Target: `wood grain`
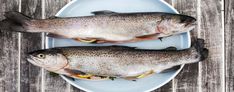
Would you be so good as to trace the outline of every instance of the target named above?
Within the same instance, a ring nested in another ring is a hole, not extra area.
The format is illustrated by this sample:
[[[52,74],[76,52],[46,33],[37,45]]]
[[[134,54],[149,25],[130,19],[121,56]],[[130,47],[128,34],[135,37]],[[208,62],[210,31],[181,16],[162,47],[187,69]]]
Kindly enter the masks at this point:
[[[40,92],[41,90],[41,68],[38,67],[33,65],[26,60],[27,53],[32,51],[37,50],[42,48],[41,42],[42,42],[41,34],[39,33],[22,33],[21,38],[21,55],[20,72],[20,91],[23,92]],[[21,11],[28,16],[32,17],[33,18],[41,19],[42,16],[41,15],[42,8],[41,7],[41,0],[22,0],[22,9]]]
[[[225,0],[225,52],[226,60],[225,58],[226,66],[226,76],[225,74],[226,80],[226,92],[234,92],[234,67],[233,69],[234,63],[234,59],[233,61],[234,53],[234,1],[232,0]]]
[[[161,87],[151,92],[172,92],[173,90],[172,83],[174,82],[171,81]]]
[[[70,86],[70,92],[87,92],[85,91],[84,91],[75,87],[71,85]]]
[[[10,30],[0,30],[0,92],[16,92],[19,86],[17,85],[18,83],[18,63],[19,55],[18,57],[19,52],[18,43],[18,33],[14,32],[15,33],[9,32],[8,31]],[[17,4],[19,4],[18,0],[0,0],[0,20],[4,19],[4,15],[3,17],[4,12],[9,11],[18,11],[19,5]]]
[[[163,0],[166,2],[171,5],[172,5],[172,1],[174,0]]]
[[[198,63],[193,63],[195,64],[189,64],[185,65],[181,72],[180,72],[174,80],[174,90],[177,92],[198,92]],[[179,12],[181,14],[189,15],[194,17],[197,18],[197,1],[195,0],[176,0],[172,3],[174,3],[175,7]],[[198,31],[196,27],[195,29],[191,31],[191,35],[192,39],[197,38]],[[192,72],[192,76],[191,74]]]
[[[45,75],[44,79],[45,77],[44,81],[45,79],[44,83],[45,81],[44,89],[45,87],[45,92],[68,92],[70,90],[70,86],[67,86],[70,84],[67,84],[65,80],[63,80],[60,76],[56,76],[54,77],[50,75],[48,71],[45,70]],[[45,0],[45,18],[49,18],[50,17],[55,16],[55,15],[67,2],[67,0]]]
[[[201,0],[201,25],[200,23],[201,29],[201,37],[205,39],[205,43],[206,43],[205,47],[209,49],[209,55],[206,61],[201,62],[201,91],[204,92],[222,92],[224,88],[224,75],[223,68],[224,70],[223,49],[224,49],[223,44],[224,41],[222,37],[223,37],[222,23],[221,12],[221,5],[220,0]]]

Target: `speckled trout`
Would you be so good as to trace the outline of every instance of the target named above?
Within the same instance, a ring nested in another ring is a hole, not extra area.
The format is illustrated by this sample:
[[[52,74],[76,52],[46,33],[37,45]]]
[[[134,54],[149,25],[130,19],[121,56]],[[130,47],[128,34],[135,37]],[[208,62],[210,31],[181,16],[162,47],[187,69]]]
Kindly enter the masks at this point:
[[[50,34],[47,36],[58,38],[69,38],[84,42],[90,42],[103,43],[107,42],[114,43],[135,42],[140,41],[157,39],[190,31],[190,30],[194,29],[195,25],[196,19],[190,16],[178,14],[165,13],[159,12],[153,12],[131,13],[117,13],[109,11],[97,11],[92,13],[96,16],[71,17],[63,18],[56,17],[45,19],[33,19],[26,16],[18,12],[6,12],[5,17],[13,23],[10,29],[14,31],[23,32],[30,32],[34,33],[41,32],[46,32]]]
[[[159,72],[178,65],[198,62],[204,60],[208,55],[208,50],[204,46],[204,40],[198,39],[192,47],[188,49],[184,50],[144,50],[127,47],[112,46],[96,47],[70,47],[54,48],[30,52],[27,58],[28,61],[35,65],[43,68],[49,71],[70,76],[70,77],[96,80],[98,76],[105,77],[130,78],[138,78],[155,72]]]

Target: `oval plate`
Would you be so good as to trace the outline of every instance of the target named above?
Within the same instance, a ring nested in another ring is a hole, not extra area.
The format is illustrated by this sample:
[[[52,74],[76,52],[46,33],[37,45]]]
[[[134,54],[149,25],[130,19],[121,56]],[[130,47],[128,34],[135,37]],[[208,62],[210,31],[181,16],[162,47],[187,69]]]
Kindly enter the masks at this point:
[[[73,1],[69,3],[60,10],[56,15],[56,16],[61,17],[67,17],[88,16],[92,16],[91,12],[96,11],[104,10],[108,10],[116,12],[126,13],[133,12],[161,12],[178,13],[175,9],[168,4],[162,0],[73,0]],[[148,77],[134,81],[130,81],[122,79],[115,79],[114,81],[110,80],[100,81],[94,81],[80,80],[76,79],[74,80],[70,78],[63,75],[60,76],[69,83],[76,87],[85,91],[94,92],[136,92],[151,91],[156,89],[164,85],[174,78],[181,70],[182,69],[184,65],[183,65],[177,70],[173,70],[169,72],[163,73],[158,73]],[[121,45],[133,47],[137,47],[141,49],[163,49],[172,46],[177,48],[178,49],[185,49],[190,47],[190,36],[189,31],[188,33],[184,33],[179,35],[171,36],[172,37],[163,38],[162,41],[158,40],[147,41],[131,43],[119,44],[111,44],[107,43],[103,44],[90,44],[77,42],[73,40],[69,39],[60,39],[48,38],[47,45],[48,48],[56,47],[73,46],[96,46],[117,45]]]

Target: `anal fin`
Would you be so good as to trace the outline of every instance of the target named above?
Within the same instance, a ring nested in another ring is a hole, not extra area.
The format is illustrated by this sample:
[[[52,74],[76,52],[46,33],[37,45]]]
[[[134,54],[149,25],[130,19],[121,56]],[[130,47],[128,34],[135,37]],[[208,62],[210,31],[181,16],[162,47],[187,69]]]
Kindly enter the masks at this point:
[[[152,70],[148,71],[144,73],[137,76],[124,77],[126,78],[123,79],[135,81],[138,79],[144,78],[154,74],[154,72],[155,71]]]

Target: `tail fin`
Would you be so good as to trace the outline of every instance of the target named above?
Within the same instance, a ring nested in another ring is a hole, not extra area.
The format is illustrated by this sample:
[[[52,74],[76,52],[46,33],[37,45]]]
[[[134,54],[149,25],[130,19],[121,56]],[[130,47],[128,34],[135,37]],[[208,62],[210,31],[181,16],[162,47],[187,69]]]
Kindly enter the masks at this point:
[[[19,32],[26,32],[25,28],[28,24],[30,21],[32,19],[18,12],[10,11],[12,12],[6,12],[4,16],[7,18],[1,21],[0,22],[0,29],[3,30],[7,30]]]
[[[201,61],[205,60],[208,56],[209,52],[207,48],[204,48],[204,44],[205,44],[203,39],[198,39],[200,38],[196,39],[196,41],[194,43],[194,47],[196,48],[197,52],[199,52],[201,55],[200,61]]]
[[[22,14],[23,13],[12,11],[8,12],[6,12],[4,16],[8,19],[11,20],[16,23],[23,25],[27,24],[31,19],[31,18],[27,16]]]

